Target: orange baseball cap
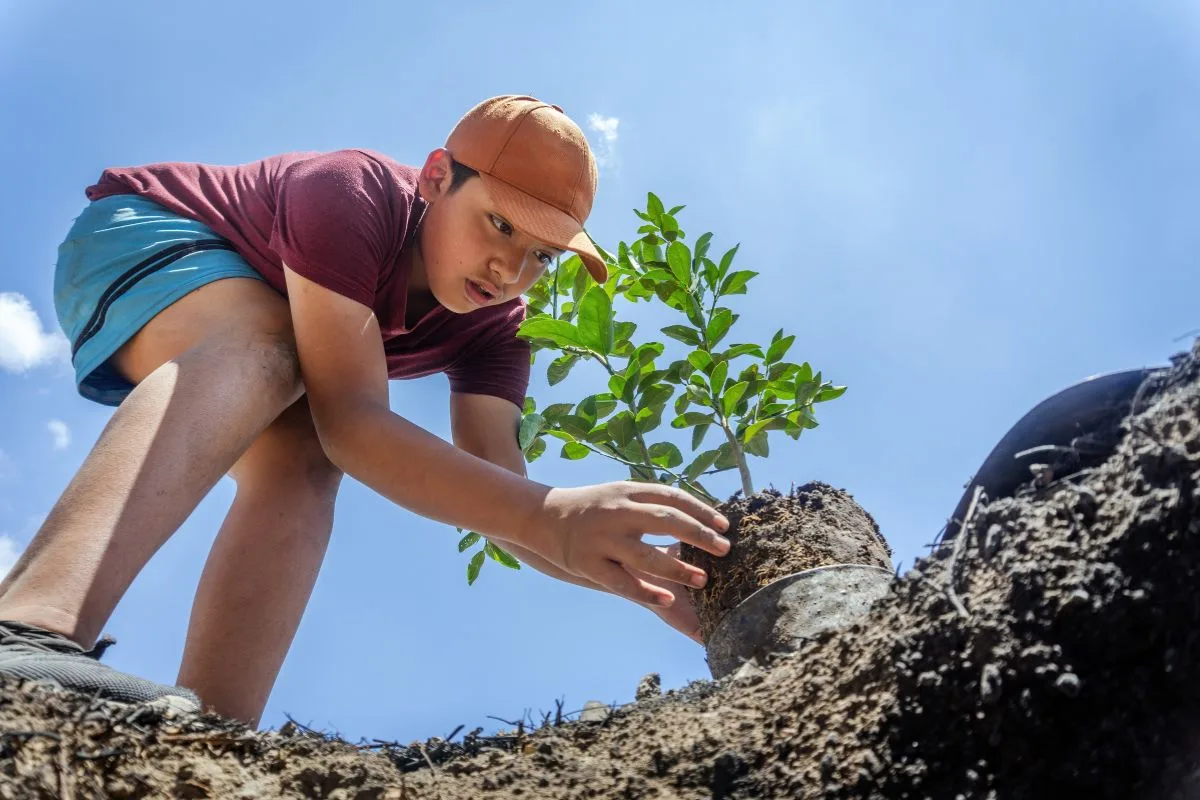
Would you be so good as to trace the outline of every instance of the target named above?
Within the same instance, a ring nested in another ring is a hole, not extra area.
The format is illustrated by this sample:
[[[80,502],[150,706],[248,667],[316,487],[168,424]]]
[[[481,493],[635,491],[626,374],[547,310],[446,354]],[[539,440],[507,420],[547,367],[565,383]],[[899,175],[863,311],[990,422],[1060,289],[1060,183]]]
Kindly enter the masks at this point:
[[[483,101],[468,112],[455,126],[445,145],[454,160],[478,172],[488,192],[508,221],[518,230],[546,244],[578,253],[592,277],[601,284],[607,280],[607,266],[583,227],[593,205],[598,176],[596,163],[583,131],[559,107],[528,96],[504,95]]]

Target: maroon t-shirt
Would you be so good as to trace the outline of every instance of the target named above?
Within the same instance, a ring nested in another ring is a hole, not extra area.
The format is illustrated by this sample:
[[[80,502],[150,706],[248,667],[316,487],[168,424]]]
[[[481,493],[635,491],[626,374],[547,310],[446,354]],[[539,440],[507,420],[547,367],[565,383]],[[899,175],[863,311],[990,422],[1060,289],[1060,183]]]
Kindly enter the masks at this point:
[[[282,264],[310,280],[372,309],[380,323],[390,378],[412,378],[445,371],[453,391],[493,395],[523,405],[530,372],[530,348],[514,335],[526,312],[521,299],[459,315],[439,305],[407,329],[404,321],[417,226],[426,206],[417,191],[419,171],[373,151],[353,149],[326,153],[291,153],[237,166],[217,166],[193,163],[167,163],[105,170],[97,183],[86,190],[89,200],[130,193],[145,197],[178,214],[205,223],[226,240],[279,292],[287,295]]]

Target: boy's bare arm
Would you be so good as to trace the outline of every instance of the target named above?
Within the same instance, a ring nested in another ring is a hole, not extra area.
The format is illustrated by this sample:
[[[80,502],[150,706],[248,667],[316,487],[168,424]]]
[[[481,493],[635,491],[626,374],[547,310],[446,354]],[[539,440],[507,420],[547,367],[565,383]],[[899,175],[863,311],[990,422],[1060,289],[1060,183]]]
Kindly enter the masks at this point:
[[[673,583],[704,582],[704,572],[640,541],[644,532],[666,533],[720,556],[728,551],[728,542],[715,531],[727,528],[727,520],[685,493],[662,486],[620,483],[566,489],[546,487],[463,451],[391,412],[388,403],[386,364],[379,326],[371,310],[284,268],[302,376],[317,431],[327,455],[339,468],[394,502],[430,518],[485,534],[529,549],[563,571],[594,582],[637,602],[671,605],[675,594],[634,574],[631,570]]]
[[[492,396],[457,393],[451,395],[451,422],[454,441],[457,446],[477,456],[521,475],[525,475],[525,460],[517,441],[517,436],[521,414],[520,410],[508,401]],[[699,632],[699,622],[690,596],[671,587],[676,594],[675,602],[667,607],[646,603],[639,603],[657,614],[670,625],[703,645]],[[561,570],[526,548],[506,541],[504,546],[522,561],[537,570],[566,582],[600,591],[608,591],[605,587]],[[651,576],[635,573],[638,577],[653,581]]]

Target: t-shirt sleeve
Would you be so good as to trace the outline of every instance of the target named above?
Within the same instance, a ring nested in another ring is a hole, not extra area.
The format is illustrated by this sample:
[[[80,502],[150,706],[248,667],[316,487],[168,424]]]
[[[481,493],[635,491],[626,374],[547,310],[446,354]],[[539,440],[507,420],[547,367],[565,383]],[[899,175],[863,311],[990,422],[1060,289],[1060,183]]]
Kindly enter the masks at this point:
[[[290,269],[323,287],[372,308],[381,271],[393,233],[387,219],[390,206],[379,165],[366,154],[356,151],[337,151],[295,163],[286,169],[280,179],[275,220],[269,245]]]
[[[528,343],[516,336],[517,329],[526,316],[524,303],[515,303],[512,309],[493,326],[492,331],[474,348],[445,370],[452,392],[491,395],[507,400],[522,408],[529,384],[531,369],[531,349]]]

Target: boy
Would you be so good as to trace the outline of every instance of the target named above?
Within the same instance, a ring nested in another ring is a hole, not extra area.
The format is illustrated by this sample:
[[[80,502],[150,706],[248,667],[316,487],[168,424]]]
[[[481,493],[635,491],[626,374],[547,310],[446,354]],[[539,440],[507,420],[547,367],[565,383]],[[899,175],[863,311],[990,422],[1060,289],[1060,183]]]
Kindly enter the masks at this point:
[[[330,534],[335,495],[343,472],[418,514],[493,536],[530,565],[559,579],[612,592],[653,608],[669,623],[695,637],[696,621],[685,592],[672,593],[663,584],[704,585],[705,573],[640,540],[645,532],[666,533],[720,555],[728,551],[727,520],[684,493],[657,485],[622,482],[562,490],[527,480],[515,435],[529,374],[529,349],[514,335],[525,311],[520,297],[563,250],[576,251],[598,282],[606,279],[606,266],[582,229],[595,196],[596,166],[582,131],[559,108],[528,97],[502,96],[472,108],[419,171],[364,150],[284,155],[233,168],[177,163],[107,170],[87,192],[90,202],[60,247],[55,282],[56,310],[71,343],[80,394],[118,407],[100,439],[0,588],[0,674],[39,679],[123,701],[158,700],[186,707],[197,698],[217,713],[256,724],[310,595]],[[200,579],[176,688],[154,684],[98,664],[97,635],[132,580],[223,474],[234,477],[238,490]],[[387,380],[446,371],[451,383],[452,446],[391,412]]]

